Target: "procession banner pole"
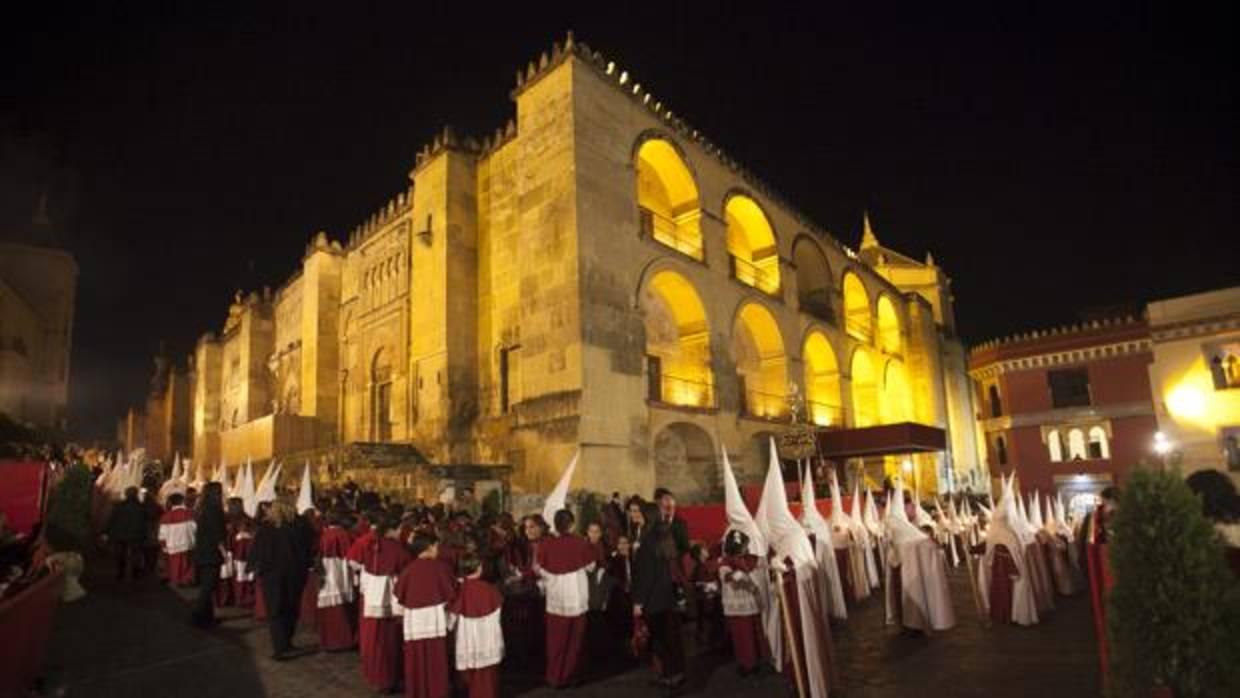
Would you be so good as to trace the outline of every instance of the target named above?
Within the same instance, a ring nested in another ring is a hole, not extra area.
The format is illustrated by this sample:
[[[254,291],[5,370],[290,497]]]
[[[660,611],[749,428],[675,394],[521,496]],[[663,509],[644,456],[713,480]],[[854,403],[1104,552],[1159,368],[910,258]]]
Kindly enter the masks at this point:
[[[975,608],[979,621],[984,628],[989,628],[990,624],[988,616],[983,613],[983,609],[972,562],[972,551],[965,538],[961,537],[961,541],[965,544],[965,558],[970,585]]]
[[[786,594],[783,584],[783,571],[771,566],[777,586],[777,591],[780,602],[785,638],[792,661],[798,698],[806,698],[800,658],[796,642],[795,633],[793,628]]]

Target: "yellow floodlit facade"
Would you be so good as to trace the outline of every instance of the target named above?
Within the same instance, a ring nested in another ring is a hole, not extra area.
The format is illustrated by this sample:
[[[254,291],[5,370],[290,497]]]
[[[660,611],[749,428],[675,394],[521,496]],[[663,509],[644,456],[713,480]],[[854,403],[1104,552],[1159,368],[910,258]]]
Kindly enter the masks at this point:
[[[968,384],[945,273],[931,262],[916,262],[879,246],[867,222],[860,252],[845,247],[591,49],[569,40],[527,67],[512,94],[516,116],[480,142],[445,131],[419,153],[406,186],[388,203],[347,234],[315,236],[302,257],[301,271],[276,290],[237,296],[221,329],[203,338],[194,357],[194,457],[208,463],[311,453],[362,442],[410,444],[438,463],[509,464],[514,493],[545,493],[575,451],[581,454],[574,487],[649,493],[659,483],[690,499],[719,496],[718,456],[724,446],[745,476],[763,472],[768,438],[793,429],[792,418],[835,429],[912,419],[950,432],[949,452],[922,457],[921,491],[981,481]],[[879,482],[886,464],[880,459],[852,464]]]
[[[1149,303],[1148,312],[1154,359],[1150,366],[1150,383],[1155,399],[1155,412],[1160,430],[1181,459],[1186,474],[1206,467],[1227,471],[1240,484],[1240,370],[1240,286]]]

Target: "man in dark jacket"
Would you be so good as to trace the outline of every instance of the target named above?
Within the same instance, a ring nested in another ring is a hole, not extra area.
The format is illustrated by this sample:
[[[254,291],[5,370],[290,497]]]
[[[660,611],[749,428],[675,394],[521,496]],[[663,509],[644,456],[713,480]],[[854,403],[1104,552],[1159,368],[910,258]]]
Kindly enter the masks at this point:
[[[220,570],[225,559],[224,549],[227,539],[226,517],[223,507],[223,491],[220,482],[210,482],[204,488],[196,521],[196,535],[193,556],[199,588],[197,598],[193,607],[191,622],[195,625],[206,628],[215,625],[214,608],[214,594],[220,580]]]
[[[644,618],[650,632],[651,648],[659,659],[663,674],[658,683],[671,691],[680,688],[685,682],[685,657],[681,632],[681,620],[677,606],[676,580],[673,574],[673,565],[679,565],[679,556],[672,525],[660,517],[654,517],[653,512],[647,518],[654,521],[654,525],[648,527],[639,547],[633,565],[632,597],[634,618]]]
[[[143,549],[147,536],[147,525],[146,512],[138,497],[138,488],[130,487],[125,490],[125,498],[114,506],[109,518],[107,528],[107,537],[113,546],[117,564],[117,580],[135,579],[142,567]]]
[[[282,660],[289,658],[309,568],[312,562],[311,533],[309,524],[295,514],[292,505],[279,501],[271,503],[269,524],[261,527],[255,537],[250,559],[261,586],[268,612],[273,659]]]

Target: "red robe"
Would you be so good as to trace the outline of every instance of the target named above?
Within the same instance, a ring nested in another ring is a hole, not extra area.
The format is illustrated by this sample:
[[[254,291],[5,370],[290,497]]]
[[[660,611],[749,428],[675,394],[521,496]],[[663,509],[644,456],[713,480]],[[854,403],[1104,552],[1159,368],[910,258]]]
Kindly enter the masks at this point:
[[[349,649],[356,645],[357,639],[356,623],[358,619],[353,571],[348,566],[347,554],[352,542],[348,532],[339,526],[328,526],[321,534],[319,540],[319,554],[325,575],[329,580],[342,578],[341,588],[337,588],[334,583],[314,586],[317,626],[320,638],[320,648],[329,651]]]
[[[170,584],[178,586],[188,586],[194,584],[195,574],[192,558],[195,526],[193,512],[183,506],[177,506],[162,515],[159,519],[159,538],[165,562],[165,575]]]
[[[456,597],[455,580],[445,564],[433,558],[420,558],[407,565],[400,575],[395,588],[395,597],[404,610],[404,669],[406,698],[447,698],[451,691],[449,672],[447,630],[447,607]]]
[[[532,564],[543,539],[532,543],[523,537],[512,539],[504,554],[504,560],[510,572],[510,578],[505,580],[505,605],[502,615],[506,645],[511,648],[510,654],[523,653],[526,661],[535,662],[544,646],[544,602],[536,586],[537,576]]]
[[[1009,550],[1003,545],[996,545],[991,566],[989,588],[988,593],[991,620],[997,624],[1007,624],[1012,622],[1013,577],[1019,577],[1019,571]]]
[[[502,660],[504,648],[502,628],[499,619],[504,598],[493,585],[480,579],[465,579],[458,594],[448,606],[448,611],[458,617],[455,635],[456,651],[454,665],[469,690],[469,698],[499,698],[499,665]]]
[[[371,542],[359,551],[356,542],[349,550],[351,556],[356,550],[362,562],[362,615],[359,626],[359,638],[362,674],[367,684],[376,691],[390,691],[399,684],[401,677],[401,651],[402,645],[401,618],[392,593],[393,581],[411,561],[412,557],[404,545],[389,538],[376,539],[370,534]],[[368,590],[368,585],[378,585],[387,587],[377,592],[374,587]]]
[[[249,563],[249,553],[253,543],[253,532],[250,523],[243,521],[237,527],[233,534],[230,544],[234,565],[234,574],[232,582],[234,593],[234,602],[238,607],[247,608],[253,608],[256,604],[256,586],[253,570]]]
[[[538,548],[536,562],[546,581],[546,682],[553,687],[568,686],[576,680],[580,667],[587,626],[585,613],[588,609],[588,596],[585,573],[596,561],[595,549],[582,537],[570,534],[545,539]]]

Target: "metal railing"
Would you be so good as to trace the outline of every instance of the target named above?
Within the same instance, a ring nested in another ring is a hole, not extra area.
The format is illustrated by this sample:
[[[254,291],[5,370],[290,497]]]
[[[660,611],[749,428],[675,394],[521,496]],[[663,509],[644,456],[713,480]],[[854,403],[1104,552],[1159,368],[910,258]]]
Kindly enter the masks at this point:
[[[639,212],[641,231],[643,235],[684,254],[700,261],[704,258],[704,251],[700,235],[696,236],[685,234],[675,220],[662,215],[644,207],[639,207]]]
[[[713,385],[707,381],[690,379],[672,375],[664,374],[658,377],[657,394],[655,394],[656,387],[652,384],[649,399],[653,402],[670,405],[700,408],[710,408],[715,406]]]
[[[776,421],[786,421],[790,418],[787,394],[776,394],[745,388],[740,394],[741,399],[740,412],[744,416]]]
[[[778,274],[763,269],[749,261],[740,258],[733,255],[730,259],[730,269],[732,278],[772,296],[778,296],[780,291],[780,284]]]
[[[807,421],[817,426],[841,428],[845,426],[845,412],[841,406],[814,401],[806,401]]]
[[[828,298],[825,291],[815,291],[803,294],[799,297],[799,309],[803,312],[826,322],[834,324],[835,320],[833,311]]]

